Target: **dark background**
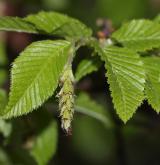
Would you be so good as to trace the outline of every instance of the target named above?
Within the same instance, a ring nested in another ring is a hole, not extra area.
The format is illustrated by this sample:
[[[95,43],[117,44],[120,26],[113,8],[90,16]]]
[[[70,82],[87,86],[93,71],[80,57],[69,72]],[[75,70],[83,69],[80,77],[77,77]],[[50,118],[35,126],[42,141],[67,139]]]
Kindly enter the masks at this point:
[[[59,139],[57,152],[50,164],[64,165],[68,164],[91,165],[156,165],[160,165],[160,116],[145,102],[138,110],[131,120],[125,125],[118,118],[113,107],[108,88],[104,74],[105,72],[102,66],[99,72],[94,73],[90,76],[83,79],[77,84],[76,89],[86,91],[106,108],[115,124],[114,128],[106,129],[101,123],[96,120],[86,116],[76,114],[73,123],[73,136],[66,136],[59,128]],[[113,25],[113,29],[117,29],[120,25],[128,20],[140,18],[146,18],[153,19],[160,11],[160,0],[26,0],[0,0],[0,11],[1,15],[20,16],[24,16],[30,13],[35,13],[41,10],[56,11],[62,12],[79,19],[92,28],[95,36],[100,29],[96,26],[96,22],[100,17],[111,21]],[[44,38],[44,36],[39,37],[26,34],[8,33],[0,37],[6,41],[7,55],[8,63],[0,66],[1,69],[5,69],[8,71],[11,63],[26,46],[33,41]],[[78,62],[91,52],[86,48],[81,48],[79,51],[74,63],[74,68],[76,68]],[[6,90],[9,91],[9,71],[6,76],[5,73],[6,79],[3,85]],[[19,123],[23,118],[18,120]]]

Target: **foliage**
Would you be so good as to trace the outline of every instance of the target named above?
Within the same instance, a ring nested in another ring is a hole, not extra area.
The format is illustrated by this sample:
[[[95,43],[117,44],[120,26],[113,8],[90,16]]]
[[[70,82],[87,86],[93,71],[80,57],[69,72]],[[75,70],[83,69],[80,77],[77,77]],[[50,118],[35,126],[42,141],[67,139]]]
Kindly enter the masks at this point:
[[[14,116],[18,116],[29,112],[38,107],[47,99],[52,95],[58,84],[59,77],[63,70],[64,66],[67,61],[68,54],[67,54],[70,48],[70,43],[66,41],[53,41],[47,40],[45,41],[41,41],[33,43],[16,59],[12,66],[12,70],[11,77],[12,82],[11,91],[8,104],[4,112],[5,115],[4,118],[10,118]]]
[[[157,55],[156,51],[160,49],[160,31],[159,16],[154,21],[148,20],[133,20],[124,24],[121,28],[117,30],[108,38],[102,38],[98,39],[92,36],[92,30],[78,20],[56,12],[38,12],[40,13],[30,15],[24,18],[14,17],[0,17],[0,31],[7,31],[21,32],[46,35],[51,38],[47,40],[37,41],[30,44],[14,61],[11,68],[11,84],[8,102],[5,92],[0,90],[0,112],[2,120],[0,124],[8,126],[3,119],[6,119],[24,115],[40,107],[52,96],[58,92],[54,92],[60,88],[59,96],[59,107],[62,126],[66,133],[70,135],[71,126],[74,110],[92,117],[100,121],[108,128],[113,126],[112,120],[105,108],[94,101],[85,93],[81,93],[76,97],[74,87],[75,82],[79,82],[84,77],[91,73],[99,70],[103,65],[106,70],[104,74],[107,78],[114,107],[120,119],[126,123],[133,115],[144,100],[148,100],[155,111],[160,112],[160,87],[160,75],[159,71],[160,65],[159,57],[154,57]],[[33,139],[34,143],[29,152],[39,165],[45,165],[56,151],[57,139],[57,122],[52,120],[48,126]],[[73,76],[72,65],[77,54],[76,53],[81,46],[85,46],[91,48],[93,52],[92,56],[82,59],[76,69],[75,76]],[[2,128],[1,132],[6,136],[9,136],[10,131],[6,133]],[[53,41],[53,37],[61,38]],[[45,155],[43,155],[43,149],[45,149]]]
[[[147,20],[134,20],[124,25],[111,36],[126,47],[130,48],[134,50],[139,51],[151,50],[151,49],[160,47],[160,33],[159,28],[160,30],[160,24],[158,23]]]
[[[145,74],[142,61],[141,60],[139,56],[137,53],[126,48],[108,47],[104,48],[104,53],[103,57],[105,62],[105,66],[107,70],[107,75],[110,86],[111,93],[113,100],[114,105],[117,112],[120,117],[124,122],[128,121],[128,119],[132,117],[133,114],[144,99],[144,94],[143,94],[145,83]]]

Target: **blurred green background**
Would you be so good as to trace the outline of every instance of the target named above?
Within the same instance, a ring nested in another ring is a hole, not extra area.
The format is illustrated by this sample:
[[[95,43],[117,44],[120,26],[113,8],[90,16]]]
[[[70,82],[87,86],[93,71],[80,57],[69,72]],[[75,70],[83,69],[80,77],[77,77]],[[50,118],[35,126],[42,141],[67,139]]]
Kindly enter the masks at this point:
[[[61,129],[59,123],[58,130],[59,134],[57,152],[49,164],[64,165],[68,164],[79,165],[160,165],[160,116],[154,112],[146,102],[139,108],[137,113],[133,117],[126,125],[121,122],[115,113],[109,93],[108,86],[104,77],[104,68],[101,68],[101,70],[93,74],[89,77],[84,78],[81,82],[77,84],[77,91],[82,90],[87,92],[104,107],[114,124],[112,127],[107,127],[102,123],[90,117],[84,115],[76,114],[73,123],[73,136],[65,136]],[[100,18],[108,19],[112,21],[114,29],[118,28],[123,23],[132,19],[145,18],[152,19],[160,13],[160,0],[26,0],[0,0],[0,11],[1,15],[20,16],[24,16],[31,13],[35,13],[41,10],[50,11],[58,11],[79,19],[92,28],[95,36],[99,29],[96,25],[96,20]],[[0,153],[0,165],[13,164],[9,162],[12,160],[15,164],[26,164],[31,165],[35,163],[31,160],[30,162],[30,156],[26,154],[24,150],[17,149],[24,139],[28,139],[34,131],[42,128],[46,126],[48,122],[44,122],[44,114],[37,111],[29,115],[29,116],[11,120],[13,130],[10,136],[2,130],[1,131],[4,135],[0,137],[1,146]],[[32,40],[44,39],[44,35],[39,37],[30,35],[13,33],[8,33],[1,37],[0,60],[0,86],[7,91],[9,90],[9,72],[11,62],[17,57],[18,53],[24,49]],[[87,56],[89,52],[86,48],[79,49],[74,68],[76,67],[81,58]],[[30,124],[33,118],[36,123],[34,129]],[[53,98],[47,102],[52,104]],[[10,127],[5,126],[9,132]],[[8,137],[6,141],[4,134]],[[55,114],[53,116],[57,117]]]

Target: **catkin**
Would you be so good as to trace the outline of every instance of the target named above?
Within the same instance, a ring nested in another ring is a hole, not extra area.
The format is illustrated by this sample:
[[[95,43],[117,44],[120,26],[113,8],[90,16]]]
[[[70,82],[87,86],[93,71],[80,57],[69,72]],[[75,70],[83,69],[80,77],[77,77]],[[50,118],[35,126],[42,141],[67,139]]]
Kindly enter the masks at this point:
[[[61,89],[58,95],[59,99],[59,105],[61,121],[61,127],[67,132],[65,133],[69,133],[69,132],[71,128],[71,123],[73,118],[74,108],[74,77],[72,72],[72,68],[70,64],[69,66],[66,67],[61,77],[60,82]]]

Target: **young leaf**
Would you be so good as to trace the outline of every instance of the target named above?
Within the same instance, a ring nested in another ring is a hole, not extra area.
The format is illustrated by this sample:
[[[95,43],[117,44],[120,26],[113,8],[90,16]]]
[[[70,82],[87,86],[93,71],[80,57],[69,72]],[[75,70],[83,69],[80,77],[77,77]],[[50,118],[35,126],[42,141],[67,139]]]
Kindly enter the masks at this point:
[[[111,46],[113,47],[106,47],[104,50],[103,59],[105,62],[105,66],[107,70],[108,83],[110,84],[111,96],[112,96],[114,105],[117,112],[117,113],[121,119],[125,122],[130,119],[137,108],[141,103],[144,98],[143,92],[145,84],[145,76],[144,67],[142,62],[139,56],[135,52],[130,50],[126,48],[121,48],[115,47]]]
[[[9,102],[3,114],[6,114],[2,117],[8,118],[25,114],[40,106],[46,100],[52,95],[58,84],[59,79],[60,75],[63,70],[65,64],[66,64],[71,46],[69,42],[63,40],[53,41],[48,40],[46,41],[41,41],[33,43],[25,49],[25,51],[21,53],[21,55],[17,58],[13,64],[11,74],[11,90],[9,98]]]
[[[105,108],[93,100],[86,94],[84,93],[80,93],[76,100],[75,107],[75,109],[76,111],[92,117],[100,121],[107,127],[111,127],[113,123],[112,122],[110,117]]]
[[[29,16],[25,18],[25,20],[35,25],[38,30],[41,31],[42,31],[48,34],[55,35],[59,35],[63,37],[71,37],[78,38],[87,37],[91,36],[92,32],[91,29],[90,29],[84,25],[84,24],[77,20],[69,17],[65,15],[54,12],[40,12],[37,14],[29,15]]]
[[[0,31],[13,31],[18,32],[33,33],[38,33],[38,32],[35,27],[35,26],[21,18],[15,17],[11,17],[7,16],[5,17],[0,17]]]
[[[143,58],[143,59],[145,66],[147,78],[146,82],[145,91],[148,101],[151,105],[157,112],[158,114],[160,111],[160,58],[158,57],[145,57],[147,58]]]
[[[43,130],[38,136],[35,140],[33,148],[31,150],[31,154],[35,159],[37,161],[38,165],[44,165],[48,164],[49,161],[55,153],[56,152],[57,144],[58,131],[57,130],[57,123],[55,122],[51,122],[48,127]]]
[[[76,71],[75,76],[76,81],[78,81],[88,74],[92,73],[92,72],[96,71],[100,68],[101,64],[101,62],[96,58],[92,58],[94,59],[86,59],[82,60],[78,66]]]
[[[7,17],[0,17],[0,30],[3,31],[13,31],[17,32],[36,33],[45,34],[62,36],[63,37],[70,37],[75,39],[79,39],[84,37],[88,37],[92,35],[92,30],[90,29],[85,25],[79,21],[65,15],[54,12],[40,12],[37,14],[30,15],[25,18],[13,17],[5,16]]]
[[[113,33],[112,37],[125,46],[134,50],[141,51],[149,50],[153,48],[156,48],[160,47],[160,24],[147,20],[134,20],[124,25],[118,30],[114,33]]]

